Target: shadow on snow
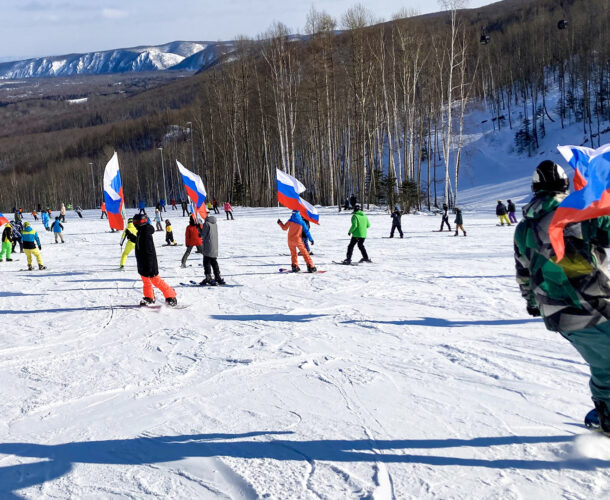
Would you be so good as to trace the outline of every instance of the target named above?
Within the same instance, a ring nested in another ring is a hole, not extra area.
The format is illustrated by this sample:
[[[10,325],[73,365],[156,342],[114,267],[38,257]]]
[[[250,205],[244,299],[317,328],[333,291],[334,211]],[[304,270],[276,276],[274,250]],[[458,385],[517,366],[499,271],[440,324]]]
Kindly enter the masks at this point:
[[[441,318],[423,317],[425,318],[390,321],[372,320],[351,320],[343,321],[342,324],[358,324],[362,323],[395,325],[402,326],[417,326],[440,327],[448,328],[453,327],[480,326],[501,326],[534,323],[540,322],[540,319],[533,318],[523,319],[484,320],[461,321],[459,320],[448,320]]]

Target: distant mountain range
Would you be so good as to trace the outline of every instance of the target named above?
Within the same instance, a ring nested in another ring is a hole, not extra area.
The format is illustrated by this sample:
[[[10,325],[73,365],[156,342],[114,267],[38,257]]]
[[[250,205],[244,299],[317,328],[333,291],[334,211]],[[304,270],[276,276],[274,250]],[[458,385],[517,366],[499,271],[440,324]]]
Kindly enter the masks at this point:
[[[202,42],[177,41],[157,46],[145,46],[79,54],[36,58],[18,61],[0,62],[0,79],[15,79],[81,75],[91,75],[133,72],[158,71],[171,70],[195,71],[204,70],[216,64],[222,56],[232,51],[234,47],[233,42]]]

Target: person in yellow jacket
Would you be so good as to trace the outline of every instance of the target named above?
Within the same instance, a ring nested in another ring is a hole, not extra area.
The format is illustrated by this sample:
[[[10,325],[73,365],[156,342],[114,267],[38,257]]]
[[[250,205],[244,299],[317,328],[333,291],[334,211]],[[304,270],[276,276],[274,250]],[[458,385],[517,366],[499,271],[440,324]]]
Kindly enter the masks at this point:
[[[26,255],[28,268],[30,271],[33,269],[32,262],[33,255],[36,259],[40,270],[47,269],[43,264],[41,253],[40,254],[41,246],[39,237],[36,231],[31,226],[29,222],[25,222],[23,231],[22,232],[22,238],[24,249]]]
[[[120,270],[124,269],[124,268],[128,255],[134,250],[136,245],[128,239],[127,240],[126,244],[121,256],[120,265]],[[129,232],[135,236],[137,235],[137,230],[133,223],[133,219],[129,217],[127,227],[123,232],[120,244],[122,246],[125,241],[127,237],[127,232]]]

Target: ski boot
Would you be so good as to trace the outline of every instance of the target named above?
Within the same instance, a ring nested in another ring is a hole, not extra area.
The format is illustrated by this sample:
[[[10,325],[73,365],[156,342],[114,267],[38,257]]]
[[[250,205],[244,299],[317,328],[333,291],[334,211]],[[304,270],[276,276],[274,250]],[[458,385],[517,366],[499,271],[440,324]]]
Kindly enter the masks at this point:
[[[351,259],[346,259],[342,261],[341,264],[346,265],[351,265]]]
[[[40,266],[39,264],[39,270],[46,270],[47,268],[47,267],[41,264]]]
[[[369,259],[361,258],[359,262],[362,263],[372,263],[372,260]]]
[[[588,413],[585,419],[585,426],[594,429],[598,429],[609,437],[610,435],[610,410],[605,401],[594,399],[593,400],[595,407],[595,409]],[[597,426],[596,424],[597,419]]]
[[[213,281],[213,282],[214,283],[212,284],[222,286],[227,284],[221,276],[217,276]]]
[[[11,258],[7,258],[6,260],[7,262],[11,262],[14,260]]]
[[[202,286],[211,285],[212,283],[212,278],[210,274],[206,274],[205,277],[205,279],[200,282],[199,285]]]
[[[120,265],[119,269],[120,271],[124,271],[124,265]]]
[[[298,265],[294,265],[294,264],[290,267],[292,268],[292,272],[295,273],[300,272],[300,267]]]
[[[307,269],[309,273],[313,273],[317,272],[317,268],[314,266],[309,266],[308,264]]]
[[[457,231],[454,233],[454,237],[457,237],[458,236],[458,232]]]
[[[141,301],[140,302],[140,306],[146,306],[151,305],[155,303],[155,299],[147,297],[143,297]]]
[[[33,270],[33,266],[32,265],[28,265],[28,271],[29,271]]]
[[[176,297],[169,297],[171,298],[167,298],[165,301],[167,305],[173,307],[177,305],[177,301]]]

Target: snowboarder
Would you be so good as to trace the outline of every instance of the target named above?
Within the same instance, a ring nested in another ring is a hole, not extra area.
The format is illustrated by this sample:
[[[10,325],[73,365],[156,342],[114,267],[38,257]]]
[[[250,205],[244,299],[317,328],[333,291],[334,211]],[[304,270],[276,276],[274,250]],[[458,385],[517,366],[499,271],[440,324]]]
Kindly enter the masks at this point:
[[[16,209],[14,213],[14,220],[18,222],[21,222],[22,220],[22,215],[19,209]]]
[[[57,244],[58,242],[58,237],[61,241],[61,243],[65,243],[62,232],[64,228],[60,221],[60,217],[56,217],[55,220],[52,225],[52,230],[54,234],[55,243]]]
[[[215,214],[219,214],[220,213],[218,207],[218,202],[215,197],[214,197],[212,201],[212,206]]]
[[[75,211],[79,217],[79,218],[83,218],[82,214],[82,210],[80,206],[76,206],[75,209]]]
[[[41,214],[41,219],[44,227],[46,231],[50,231],[49,222],[49,215],[46,211],[42,211]]]
[[[104,217],[108,218],[106,210],[106,204],[107,203],[103,202],[101,204],[100,210],[101,208],[101,215],[100,219],[103,219]]]
[[[12,237],[13,241],[12,246],[12,253],[15,253],[15,248],[19,243],[20,253],[24,253],[23,241],[22,240],[23,224],[19,221],[15,220],[12,225]]]
[[[38,264],[39,270],[43,270],[47,268],[43,264],[42,257],[40,252],[41,248],[41,243],[37,232],[30,226],[29,222],[25,222],[23,233],[22,232],[23,243],[26,255],[28,270],[33,270],[32,261],[32,255],[36,258]]]
[[[463,226],[463,218],[461,209],[457,207],[455,207],[455,212],[456,216],[454,221],[456,226],[454,236],[458,236],[458,230],[461,229],[463,233],[464,236],[466,236],[466,232]]]
[[[362,256],[359,262],[364,262],[371,263],[366,250],[364,246],[364,242],[367,236],[367,231],[370,226],[370,222],[357,203],[354,208],[354,212],[351,220],[352,224],[347,236],[352,236],[348,246],[346,258],[342,263],[347,265],[351,264],[351,260],[354,248],[357,244]]]
[[[31,214],[36,222],[38,219],[38,214],[36,210],[33,210],[31,213]]]
[[[146,209],[146,203],[144,200],[140,200],[138,204],[139,212],[141,214],[146,214],[145,207]]]
[[[170,306],[174,306],[177,304],[176,293],[159,275],[157,258],[153,240],[154,228],[148,222],[147,216],[143,214],[138,214],[134,216],[132,221],[137,231],[135,235],[129,231],[125,233],[129,241],[135,244],[135,250],[138,272],[140,274],[143,284],[143,296],[140,305],[154,304],[155,300],[154,287],[158,288],[163,293],[166,303]]]
[[[186,201],[181,201],[181,206],[183,214],[182,215],[183,217],[188,215],[188,205]]]
[[[218,238],[217,221],[215,216],[208,216],[205,220],[200,232],[201,239],[203,244],[203,251],[204,257],[203,259],[205,278],[199,285],[225,285],[225,282],[221,275],[217,260],[218,254]],[[212,271],[214,274],[214,279],[212,279]]]
[[[549,226],[558,206],[568,196],[569,182],[565,170],[548,159],[538,165],[532,179],[533,198],[523,209],[523,218],[516,228],[514,239],[517,280],[529,314],[534,317],[542,316],[547,330],[558,332],[571,343],[589,365],[591,374],[590,389],[602,432],[610,435],[610,310],[610,278],[607,267],[606,248],[610,247],[610,217],[606,216],[567,225],[564,231],[565,257],[557,263],[556,255],[549,241]]]
[[[197,224],[193,215],[189,219],[189,224],[186,229],[185,234],[185,240],[186,250],[182,258],[181,263],[181,267],[185,269],[187,260],[191,252],[193,247],[197,248],[198,253],[204,253],[200,232],[202,228],[200,224]]]
[[[161,231],[163,230],[161,222],[162,220],[160,212],[158,208],[156,208],[154,218],[155,216],[155,228],[157,231]]]
[[[127,239],[127,231],[128,232],[134,235],[137,235],[137,230],[133,223],[133,219],[129,217],[127,226],[123,232],[122,237],[120,242],[121,248],[126,239],[127,241],[122,253],[120,261],[120,270],[124,269],[128,255],[132,252],[135,247],[135,243],[131,241]]]
[[[292,272],[299,272],[300,268],[298,265],[298,252],[303,257],[307,265],[308,272],[312,273],[317,271],[313,261],[303,242],[302,234],[314,245],[314,241],[301,215],[297,210],[293,210],[291,217],[285,224],[278,218],[277,223],[284,231],[288,231],[288,245],[290,250],[291,256]]]
[[[449,231],[451,231],[451,227],[449,222],[448,211],[448,205],[445,203],[443,203],[442,208],[443,209],[441,225],[439,231],[441,233],[444,229],[444,225],[446,224],[448,228]]]
[[[498,217],[500,221],[500,225],[504,226],[504,222],[506,222],[508,226],[511,226],[511,223],[508,218],[507,215],[508,212],[506,207],[502,202],[501,200],[498,200],[498,203],[496,207],[496,214]]]
[[[165,222],[166,226],[165,230],[166,234],[166,238],[165,238],[167,246],[176,246],[178,243],[174,240],[172,227],[169,219],[166,219]]]
[[[66,207],[64,203],[61,203],[60,208],[60,221],[64,223],[65,223]]]
[[[160,211],[165,212],[166,212],[166,201],[163,197],[160,201]]]
[[[400,238],[403,238],[403,232],[401,228],[401,220],[402,214],[397,204],[391,214],[392,222],[392,226],[390,236],[393,239],[395,230],[397,229],[400,235]]]
[[[515,224],[518,222],[516,218],[515,211],[516,213],[516,207],[514,203],[509,199],[507,201],[507,207],[509,219],[510,222]]]
[[[355,195],[353,194],[352,194],[349,199],[351,208],[355,211],[357,203],[357,199]]]
[[[229,220],[229,215],[232,221],[233,220],[234,220],[233,214],[232,207],[229,201],[226,201],[224,204],[224,210],[226,214],[227,220]]]
[[[1,240],[0,262],[2,262],[6,254],[6,261],[9,262],[13,260],[11,257],[12,255],[12,235],[13,233],[11,224],[7,223],[2,233]]]

